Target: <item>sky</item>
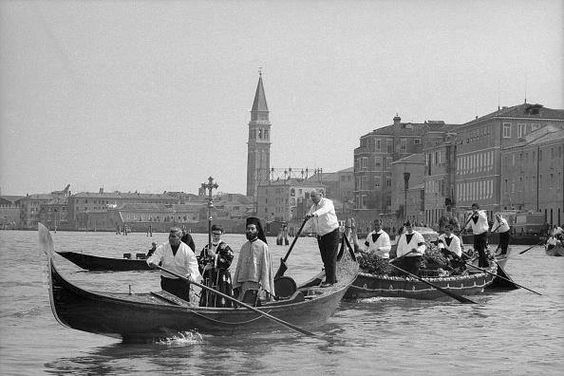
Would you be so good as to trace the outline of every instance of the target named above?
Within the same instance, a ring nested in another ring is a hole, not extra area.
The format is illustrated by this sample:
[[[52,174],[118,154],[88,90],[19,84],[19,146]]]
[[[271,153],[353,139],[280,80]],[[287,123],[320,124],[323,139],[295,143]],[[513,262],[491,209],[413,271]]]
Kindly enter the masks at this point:
[[[399,1],[170,1],[0,1],[0,194],[5,195],[48,193],[70,185],[71,192],[113,191],[151,193],[178,191],[194,193],[210,175],[219,185],[218,192],[245,193],[248,125],[260,68],[262,72],[271,123],[271,168],[322,168],[325,173],[353,167],[353,154],[361,136],[391,123],[396,113],[405,121],[443,120],[448,123],[463,123],[495,111],[500,106],[511,106],[527,102],[563,109],[564,1],[461,1],[457,0]]]

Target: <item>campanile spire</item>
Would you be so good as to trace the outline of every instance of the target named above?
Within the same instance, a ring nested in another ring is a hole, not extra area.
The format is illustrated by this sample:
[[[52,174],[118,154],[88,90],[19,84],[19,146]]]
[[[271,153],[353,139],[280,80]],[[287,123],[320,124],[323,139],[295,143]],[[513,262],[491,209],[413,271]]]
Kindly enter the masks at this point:
[[[247,196],[253,197],[256,206],[256,200],[257,186],[262,183],[268,181],[270,166],[270,140],[271,124],[269,120],[269,113],[262,78],[262,69],[259,69],[259,76],[251,111],[251,119],[249,123],[248,146],[247,181]]]

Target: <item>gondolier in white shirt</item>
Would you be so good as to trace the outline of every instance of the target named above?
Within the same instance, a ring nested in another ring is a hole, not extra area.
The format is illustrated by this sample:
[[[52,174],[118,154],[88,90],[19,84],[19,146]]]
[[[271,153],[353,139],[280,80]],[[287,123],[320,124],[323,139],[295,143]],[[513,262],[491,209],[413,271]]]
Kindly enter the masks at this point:
[[[485,211],[479,209],[479,205],[475,202],[472,206],[472,213],[466,222],[467,223],[466,228],[471,228],[474,236],[474,250],[478,252],[479,256],[479,267],[488,267],[489,264],[486,253],[487,242],[487,238],[489,227],[487,217]]]
[[[339,224],[332,201],[322,196],[320,192],[315,190],[310,193],[310,197],[313,203],[306,216],[313,227],[314,232],[317,234],[317,240],[325,270],[326,277],[325,282],[320,286],[328,287],[337,282],[336,275],[336,268],[339,240]]]
[[[460,238],[453,233],[453,224],[448,223],[443,226],[444,233],[440,235],[437,240],[437,244],[442,253],[448,261],[453,269],[460,272],[465,269],[465,263],[462,257],[462,249],[461,242]]]
[[[185,243],[181,241],[183,234],[182,230],[177,227],[170,228],[169,241],[159,246],[151,256],[146,261],[151,268],[155,268],[160,262],[163,268],[182,275],[192,281],[200,282],[202,278],[199,271],[197,258],[191,248]],[[179,278],[162,271],[161,272],[161,289],[175,295],[186,301],[190,301],[190,284]]]
[[[391,249],[391,243],[389,235],[382,229],[382,220],[378,218],[373,221],[374,230],[368,234],[364,243],[366,252],[376,255],[384,259],[389,259],[389,253]]]
[[[426,250],[426,243],[422,234],[417,231],[413,230],[413,226],[409,220],[404,223],[405,232],[400,235],[397,245],[397,257],[406,256],[397,262],[401,268],[413,274],[419,275],[420,266],[422,261],[422,257]]]
[[[492,226],[492,233],[499,232],[499,241],[498,248],[500,251],[499,255],[503,255],[507,254],[508,247],[510,239],[510,227],[507,220],[503,217],[501,213],[496,213],[494,222]]]

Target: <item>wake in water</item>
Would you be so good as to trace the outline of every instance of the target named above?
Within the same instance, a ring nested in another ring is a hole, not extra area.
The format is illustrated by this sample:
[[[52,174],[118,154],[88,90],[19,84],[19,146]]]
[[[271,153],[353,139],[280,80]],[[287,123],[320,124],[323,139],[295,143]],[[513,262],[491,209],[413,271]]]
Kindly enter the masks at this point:
[[[184,346],[189,345],[199,344],[203,342],[203,338],[201,334],[195,331],[190,331],[186,332],[178,332],[157,341],[156,344],[161,345],[172,347],[180,347]]]

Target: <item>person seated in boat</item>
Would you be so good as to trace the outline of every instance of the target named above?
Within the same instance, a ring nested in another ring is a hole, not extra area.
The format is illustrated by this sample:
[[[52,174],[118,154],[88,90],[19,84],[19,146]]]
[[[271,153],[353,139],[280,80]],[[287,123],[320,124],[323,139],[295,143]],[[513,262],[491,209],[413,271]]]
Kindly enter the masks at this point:
[[[184,276],[192,281],[199,282],[201,279],[196,256],[190,247],[181,241],[182,235],[182,229],[173,226],[170,230],[168,242],[158,246],[154,253],[146,261],[150,268],[156,268],[161,263],[162,268],[175,272]],[[161,271],[161,287],[163,290],[173,294],[186,301],[190,301],[190,284],[187,282],[177,277]]]
[[[193,252],[196,252],[196,247],[193,239],[190,233],[184,229],[182,229],[182,236],[181,241],[186,244],[191,248]]]
[[[552,233],[552,237],[553,237],[562,242],[564,239],[564,230],[559,226],[555,225],[553,230]]]
[[[373,221],[373,231],[368,234],[363,245],[361,247],[358,237],[354,218],[346,220],[346,227],[350,227],[351,231],[352,241],[355,253],[359,253],[358,261],[361,268],[367,272],[377,274],[388,274],[391,268],[388,264],[389,257],[389,253],[391,249],[391,243],[389,235],[382,229],[382,220],[378,218]]]
[[[462,257],[463,257],[460,238],[453,233],[453,226],[450,224],[446,224],[444,227],[444,233],[439,236],[437,243],[439,248],[449,264],[449,265],[456,274],[460,274],[465,268],[465,263]]]
[[[268,301],[275,296],[274,285],[274,275],[272,269],[272,261],[263,229],[259,218],[253,217],[249,217],[246,221],[246,234],[247,242],[242,245],[238,259],[236,269],[233,278],[234,295],[240,300],[244,298],[247,290],[253,290],[258,292],[258,298],[264,301]]]
[[[499,242],[498,247],[496,250],[496,255],[506,255],[507,253],[509,243],[510,239],[510,227],[508,221],[503,217],[501,213],[496,213],[494,223],[493,222],[491,233],[499,233]],[[498,249],[500,252],[498,253]]]
[[[413,227],[410,221],[406,221],[404,224],[405,231],[401,234],[397,243],[397,257],[406,256],[401,258],[396,264],[400,268],[417,275],[419,275],[419,273],[423,256],[426,250],[426,243],[422,234],[417,231],[413,230]]]
[[[202,249],[198,259],[200,269],[203,279],[203,284],[230,296],[233,295],[232,279],[229,269],[234,258],[234,253],[229,245],[220,238],[224,232],[223,226],[215,224],[211,228],[212,241],[211,246],[208,244]],[[227,307],[232,307],[232,301],[213,293],[203,289],[200,296],[200,306]]]
[[[152,255],[155,251],[157,247],[157,243],[156,242],[152,242],[152,246],[148,251],[146,256],[147,258],[151,256],[152,256]]]

